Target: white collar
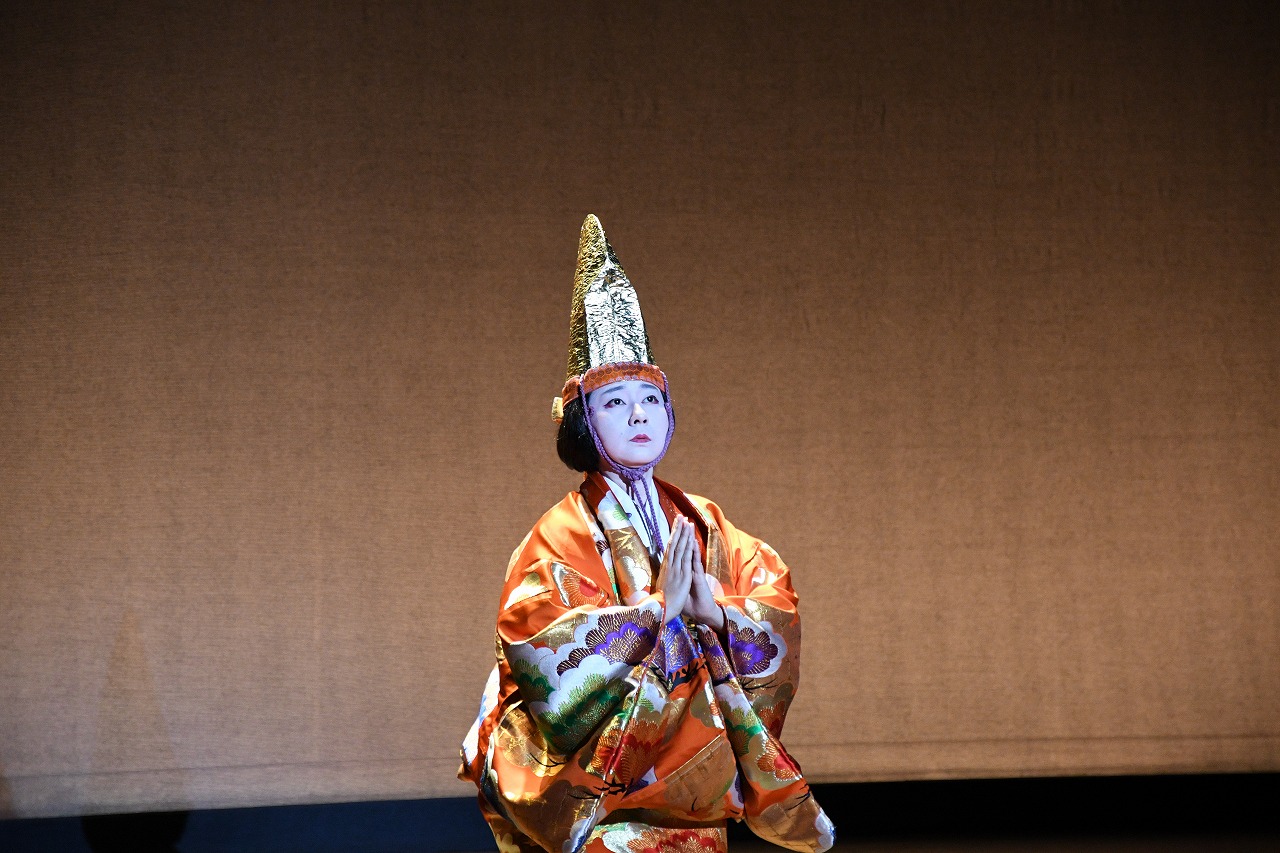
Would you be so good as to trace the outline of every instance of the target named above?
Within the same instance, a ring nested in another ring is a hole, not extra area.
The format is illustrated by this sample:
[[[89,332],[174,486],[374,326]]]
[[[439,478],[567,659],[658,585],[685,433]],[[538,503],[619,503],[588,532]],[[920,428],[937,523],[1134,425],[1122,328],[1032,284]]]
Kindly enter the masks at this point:
[[[661,548],[655,549],[650,540],[650,536],[642,514],[625,487],[606,476],[602,477],[617,500],[620,507],[628,517],[633,527],[650,553],[661,555]],[[659,528],[661,543],[664,544],[670,540],[671,534],[670,525],[662,508],[656,486],[650,476],[636,481],[636,488],[647,488]]]

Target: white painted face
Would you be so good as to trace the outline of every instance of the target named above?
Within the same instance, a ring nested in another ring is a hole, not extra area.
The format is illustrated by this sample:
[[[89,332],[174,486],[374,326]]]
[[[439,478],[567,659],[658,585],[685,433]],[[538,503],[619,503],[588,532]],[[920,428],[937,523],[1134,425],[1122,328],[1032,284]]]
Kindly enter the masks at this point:
[[[664,450],[669,425],[669,421],[661,390],[650,382],[639,380],[623,380],[593,391],[588,395],[587,402],[592,423],[603,447],[615,462],[628,467],[639,467],[655,461]]]

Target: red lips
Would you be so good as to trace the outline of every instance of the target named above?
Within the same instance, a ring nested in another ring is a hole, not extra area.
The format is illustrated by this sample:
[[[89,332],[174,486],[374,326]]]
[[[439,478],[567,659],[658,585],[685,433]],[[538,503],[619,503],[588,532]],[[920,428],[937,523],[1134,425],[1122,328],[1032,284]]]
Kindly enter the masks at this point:
[[[630,439],[631,442],[642,443],[647,443],[651,441],[650,437],[645,434],[640,434]]]

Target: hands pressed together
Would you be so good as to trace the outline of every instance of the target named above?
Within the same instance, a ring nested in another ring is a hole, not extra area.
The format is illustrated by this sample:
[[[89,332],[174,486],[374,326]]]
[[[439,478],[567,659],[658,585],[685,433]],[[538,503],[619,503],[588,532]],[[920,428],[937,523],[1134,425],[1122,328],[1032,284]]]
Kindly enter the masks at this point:
[[[693,523],[685,517],[678,517],[672,526],[671,537],[665,549],[657,583],[658,588],[665,597],[665,621],[678,615],[694,622],[706,625],[719,633],[725,626],[725,612],[715,599],[702,563],[701,552]]]

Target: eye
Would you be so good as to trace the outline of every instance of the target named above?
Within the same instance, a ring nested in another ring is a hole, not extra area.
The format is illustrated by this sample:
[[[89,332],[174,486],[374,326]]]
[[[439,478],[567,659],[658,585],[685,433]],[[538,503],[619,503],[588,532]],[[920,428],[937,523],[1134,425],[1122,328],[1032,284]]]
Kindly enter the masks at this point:
[[[660,402],[656,394],[651,394],[646,397],[644,402],[651,404],[656,404]]]
[[[617,405],[622,404],[622,400],[616,397],[610,399],[604,404],[604,408],[611,408]]]

